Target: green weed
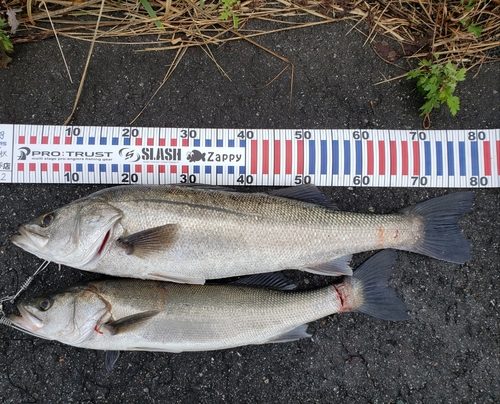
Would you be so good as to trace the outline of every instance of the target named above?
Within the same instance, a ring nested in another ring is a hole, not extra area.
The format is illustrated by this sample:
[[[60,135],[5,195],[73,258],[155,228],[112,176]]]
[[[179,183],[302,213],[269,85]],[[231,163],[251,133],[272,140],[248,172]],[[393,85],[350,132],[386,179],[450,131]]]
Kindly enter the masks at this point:
[[[14,49],[13,45],[9,37],[2,28],[7,26],[7,23],[5,19],[0,19],[0,67],[7,68],[8,64],[12,62],[12,58],[8,57],[8,53],[13,53]]]
[[[140,0],[142,5],[152,19],[154,19],[154,22],[158,29],[162,30],[160,31],[165,31],[165,29],[163,25],[159,20],[155,12],[148,1],[149,0]]]
[[[424,95],[426,101],[420,109],[422,116],[428,116],[434,108],[439,108],[441,104],[446,103],[454,117],[460,108],[459,98],[453,95],[458,82],[465,80],[466,68],[459,69],[449,61],[444,66],[437,63],[437,56],[435,56],[435,61],[424,59],[419,63],[419,68],[410,71],[407,76],[407,79],[418,79],[416,86],[419,91]]]
[[[460,3],[461,7],[458,7],[452,10],[452,14],[456,11],[457,13],[461,13],[465,11],[466,17],[459,20],[463,27],[467,28],[467,32],[474,33],[475,37],[480,38],[483,28],[482,26],[473,22],[470,16],[474,17],[475,13],[469,13],[474,10],[478,13],[480,7],[484,3],[486,3],[486,0],[482,2],[479,0],[469,0],[466,2],[465,0],[461,0]]]
[[[238,30],[239,24],[239,20],[238,15],[234,14],[233,9],[234,7],[239,5],[240,4],[240,0],[219,0],[219,2],[222,6],[223,10],[221,12],[220,16],[221,20],[228,20],[230,16],[232,17],[233,21],[233,27]]]

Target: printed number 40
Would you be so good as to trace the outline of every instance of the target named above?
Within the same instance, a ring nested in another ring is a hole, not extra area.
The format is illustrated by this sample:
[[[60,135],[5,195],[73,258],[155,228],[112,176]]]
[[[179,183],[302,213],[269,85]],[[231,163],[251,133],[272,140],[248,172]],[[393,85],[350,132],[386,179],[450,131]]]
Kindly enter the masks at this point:
[[[243,184],[252,184],[254,179],[252,175],[246,175],[248,176],[242,175],[240,175],[237,180],[238,183]]]

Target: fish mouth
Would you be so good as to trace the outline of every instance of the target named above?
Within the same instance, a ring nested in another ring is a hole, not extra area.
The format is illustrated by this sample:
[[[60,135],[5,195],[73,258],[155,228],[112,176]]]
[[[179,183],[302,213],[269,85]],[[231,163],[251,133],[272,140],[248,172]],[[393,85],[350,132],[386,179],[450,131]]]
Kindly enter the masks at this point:
[[[39,318],[32,313],[27,309],[21,305],[18,305],[18,309],[20,313],[20,316],[14,315],[10,315],[9,318],[15,327],[33,335],[38,335],[37,332],[44,327],[44,322]]]
[[[11,236],[12,243],[26,251],[48,261],[66,265],[82,269],[88,268],[92,269],[105,253],[107,250],[114,232],[113,227],[113,223],[106,228],[100,237],[95,240],[89,248],[85,251],[78,252],[79,245],[76,249],[69,248],[64,251],[60,249],[56,249],[48,245],[50,237],[38,233],[25,226],[21,226],[18,230],[18,234]]]
[[[13,244],[17,246],[30,252],[38,251],[44,247],[48,241],[48,237],[40,234],[29,229],[24,226],[20,226],[18,230],[18,234],[12,236],[11,240]]]

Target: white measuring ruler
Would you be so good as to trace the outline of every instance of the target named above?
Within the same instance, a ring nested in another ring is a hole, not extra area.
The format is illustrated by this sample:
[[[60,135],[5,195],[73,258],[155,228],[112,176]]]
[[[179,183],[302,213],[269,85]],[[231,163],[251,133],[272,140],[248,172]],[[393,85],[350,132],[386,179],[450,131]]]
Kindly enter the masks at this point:
[[[199,183],[217,185],[285,186],[311,183],[320,186],[430,187],[467,188],[500,187],[500,129],[480,130],[408,130],[258,129],[159,128],[20,125],[0,125],[0,183],[172,184],[183,183]]]

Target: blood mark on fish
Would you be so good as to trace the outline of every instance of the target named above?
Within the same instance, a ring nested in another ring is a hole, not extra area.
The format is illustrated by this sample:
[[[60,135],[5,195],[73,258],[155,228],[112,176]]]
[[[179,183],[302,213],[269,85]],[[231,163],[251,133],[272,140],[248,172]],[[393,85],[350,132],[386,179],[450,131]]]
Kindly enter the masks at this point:
[[[394,235],[394,239],[397,239],[399,236],[399,231],[400,230],[396,229]]]
[[[379,227],[378,229],[377,227],[377,247],[379,248],[383,246],[384,244],[384,235],[385,231],[383,227]]]
[[[97,253],[98,255],[101,254],[105,247],[110,236],[110,232],[109,230],[106,234],[104,239]]]
[[[94,328],[94,332],[95,331],[100,334],[102,335],[104,334],[103,331],[99,330],[97,326],[97,324]]]
[[[345,284],[342,284],[338,285],[332,285],[337,293],[341,306],[340,310],[338,311],[351,311],[352,309],[351,307],[347,305],[347,302],[349,298],[350,294],[349,292],[350,292],[349,288],[344,285]]]
[[[341,286],[337,287],[338,286],[334,285],[333,286],[335,289],[338,295],[342,307],[344,306],[344,302],[343,297],[341,291],[340,293]]]

